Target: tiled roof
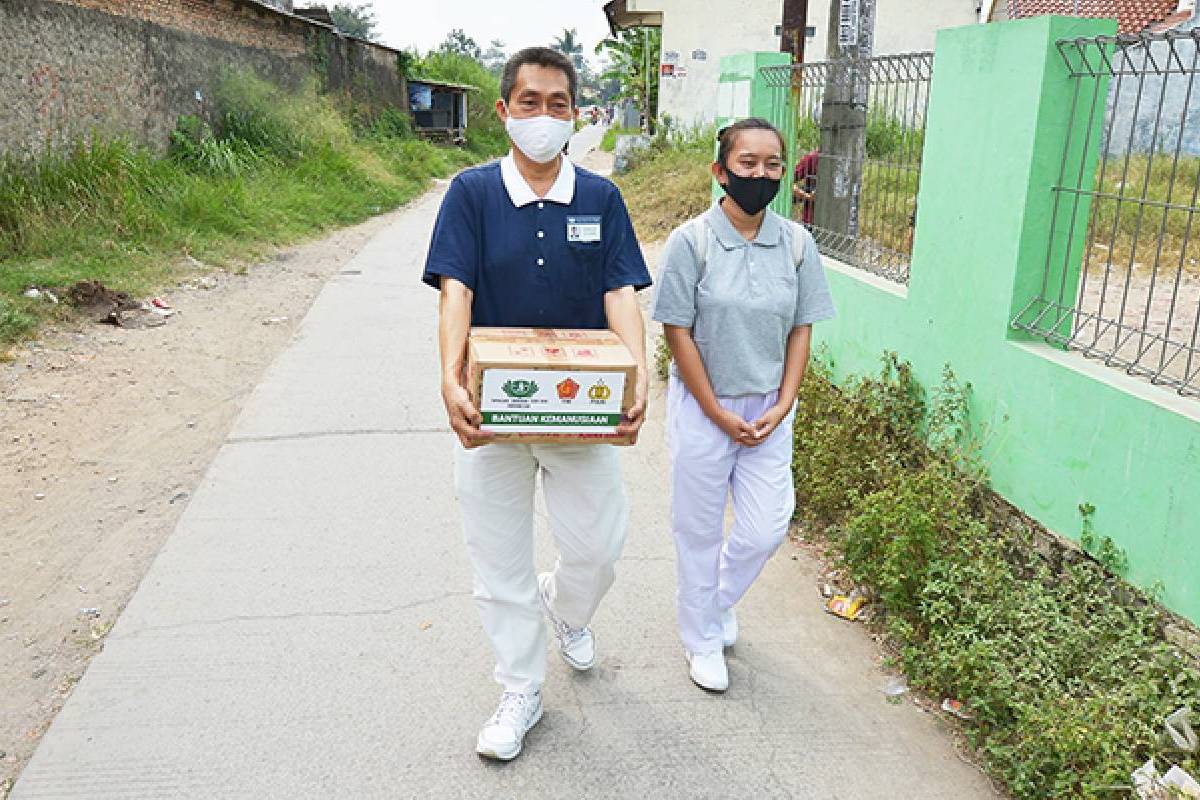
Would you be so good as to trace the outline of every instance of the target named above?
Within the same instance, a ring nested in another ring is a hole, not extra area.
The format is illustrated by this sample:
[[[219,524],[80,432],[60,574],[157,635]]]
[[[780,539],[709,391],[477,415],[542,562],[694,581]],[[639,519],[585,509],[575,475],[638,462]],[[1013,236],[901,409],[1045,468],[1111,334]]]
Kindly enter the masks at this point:
[[[1014,19],[1051,14],[1097,18],[1117,18],[1119,33],[1137,33],[1154,23],[1160,22],[1176,10],[1178,0],[1008,0],[1009,17]]]

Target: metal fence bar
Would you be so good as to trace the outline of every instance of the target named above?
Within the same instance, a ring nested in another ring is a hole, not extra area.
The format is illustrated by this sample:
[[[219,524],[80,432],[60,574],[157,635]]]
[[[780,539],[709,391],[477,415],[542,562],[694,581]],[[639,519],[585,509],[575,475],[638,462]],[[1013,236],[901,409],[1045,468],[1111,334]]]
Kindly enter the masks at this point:
[[[1084,145],[1077,159],[1071,158],[1073,144],[1066,147],[1054,193],[1050,240],[1039,295],[1026,299],[1012,326],[1186,395],[1200,395],[1200,252],[1193,236],[1200,197],[1200,104],[1195,79],[1200,70],[1200,30],[1061,40],[1057,48],[1076,86],[1069,119],[1075,120],[1086,91],[1092,92]],[[1084,184],[1085,168],[1092,157],[1100,158],[1092,185]],[[1083,236],[1082,254],[1075,255],[1077,235]],[[1075,262],[1080,264],[1077,282],[1073,282]],[[1095,129],[1101,131],[1098,142],[1092,142]],[[1087,220],[1079,219],[1088,203]]]
[[[824,225],[814,217],[831,218],[830,206],[821,214],[822,195],[818,192],[810,205],[798,201],[793,207],[794,218],[804,221],[806,207],[814,219],[808,223],[822,253],[901,283],[907,283],[924,136],[925,116],[933,64],[932,51],[854,59],[765,67],[761,71],[765,83],[773,89],[776,112],[786,103],[788,111],[773,118],[788,117],[791,124],[791,169],[810,151],[817,151],[816,176],[809,176],[799,188],[807,191],[822,186],[834,194],[825,196],[827,205],[850,201],[849,212]],[[859,115],[866,113],[866,127],[862,131],[861,147],[843,151],[828,147],[834,135],[843,144],[850,128],[842,128],[841,118],[823,118],[829,91],[845,94],[848,89],[858,89],[852,96],[865,98],[865,106],[857,106]]]

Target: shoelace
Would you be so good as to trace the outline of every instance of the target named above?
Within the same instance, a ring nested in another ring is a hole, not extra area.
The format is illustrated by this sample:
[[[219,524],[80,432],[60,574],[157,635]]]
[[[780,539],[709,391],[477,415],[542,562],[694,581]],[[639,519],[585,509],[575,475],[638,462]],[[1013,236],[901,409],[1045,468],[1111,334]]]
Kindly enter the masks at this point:
[[[512,728],[516,728],[524,725],[527,712],[528,699],[525,695],[514,692],[504,692],[499,706],[491,721],[492,725],[500,725]]]

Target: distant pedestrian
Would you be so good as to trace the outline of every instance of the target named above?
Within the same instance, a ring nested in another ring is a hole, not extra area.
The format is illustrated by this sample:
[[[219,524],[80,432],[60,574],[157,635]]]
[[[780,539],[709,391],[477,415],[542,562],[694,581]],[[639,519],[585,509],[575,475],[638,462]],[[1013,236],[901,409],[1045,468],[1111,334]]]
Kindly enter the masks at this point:
[[[800,204],[802,222],[809,227],[813,225],[815,217],[816,187],[819,161],[819,151],[814,149],[798,160],[794,170],[792,191],[793,201]]]
[[[545,614],[554,628],[562,658],[575,670],[588,670],[595,661],[595,640],[588,623],[614,579],[614,567],[627,533],[628,507],[615,449],[610,445],[533,445],[492,442],[462,380],[470,326],[613,329],[638,362],[637,398],[616,433],[637,435],[643,421],[647,392],[643,319],[635,292],[652,283],[622,198],[612,182],[574,165],[561,153],[574,131],[577,76],[570,60],[557,51],[539,47],[519,51],[504,65],[497,108],[514,148],[502,160],[464,171],[450,183],[435,226],[422,280],[441,291],[439,326],[443,399],[451,426],[460,440],[455,452],[455,481],[467,550],[474,570],[474,595],[497,661],[493,676],[504,688],[498,708],[479,733],[475,750],[483,756],[509,761],[520,753],[526,733],[541,717],[546,664]],[[532,547],[535,483],[539,473],[558,557],[554,571],[537,575]]]
[[[787,162],[781,134],[764,119],[751,118],[732,124],[719,133],[718,158],[710,169],[726,194],[706,212],[672,231],[664,250],[652,318],[662,323],[673,356],[668,392],[668,441],[671,459],[671,525],[677,552],[679,627],[692,680],[702,688],[723,692],[729,683],[723,648],[734,644],[738,633],[735,607],[786,536],[795,501],[791,469],[795,399],[809,359],[811,324],[834,316],[820,255],[808,230],[766,209],[779,190]],[[734,523],[725,539],[725,506],[732,495]]]

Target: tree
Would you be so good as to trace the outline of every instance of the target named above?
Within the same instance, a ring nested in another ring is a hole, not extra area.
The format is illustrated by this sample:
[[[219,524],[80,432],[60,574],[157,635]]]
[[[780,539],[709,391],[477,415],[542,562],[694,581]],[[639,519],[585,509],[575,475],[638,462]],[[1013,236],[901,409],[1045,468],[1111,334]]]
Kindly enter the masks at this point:
[[[494,74],[499,76],[508,58],[505,49],[505,42],[498,39],[493,39],[488,49],[484,51],[480,60],[484,67]]]
[[[466,35],[463,29],[452,29],[438,48],[439,52],[462,55],[480,62],[482,56],[481,49],[474,39]]]
[[[559,51],[571,59],[577,71],[582,71],[584,61],[582,53],[583,49],[579,42],[577,29],[564,29],[562,35],[555,37],[555,41],[551,43],[551,48]]]
[[[372,41],[376,41],[380,38],[376,28],[377,24],[373,8],[373,3],[367,2],[356,6],[349,4],[335,4],[329,11],[336,27],[342,34]]]
[[[614,99],[631,99],[642,112],[647,129],[652,133],[657,113],[661,40],[661,30],[657,28],[641,28],[621,31],[617,39],[605,39],[596,46],[595,53],[604,55],[608,61],[605,70],[598,76],[601,82],[619,81],[619,86]]]

